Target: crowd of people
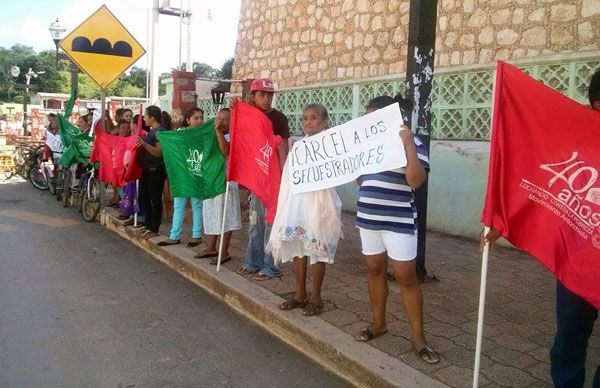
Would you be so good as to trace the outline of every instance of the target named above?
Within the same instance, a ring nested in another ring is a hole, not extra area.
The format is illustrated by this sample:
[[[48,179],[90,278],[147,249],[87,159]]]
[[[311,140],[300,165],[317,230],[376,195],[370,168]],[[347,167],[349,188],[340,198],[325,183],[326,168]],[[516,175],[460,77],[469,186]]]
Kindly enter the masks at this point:
[[[416,274],[416,218],[413,191],[425,181],[429,166],[427,153],[422,143],[406,126],[398,129],[408,160],[407,167],[381,173],[362,176],[357,182],[360,187],[356,225],[360,230],[362,250],[368,269],[367,280],[373,315],[372,323],[354,337],[363,343],[386,333],[385,313],[388,290],[386,275],[389,259],[401,292],[401,300],[411,324],[413,343],[417,356],[426,363],[437,363],[440,355],[427,344],[423,328],[423,298]],[[295,290],[293,296],[278,307],[283,310],[301,309],[304,316],[318,315],[323,308],[322,287],[327,265],[333,265],[339,239],[343,236],[341,220],[341,202],[334,188],[292,195],[288,180],[282,178],[275,219],[272,224],[265,220],[265,206],[254,193],[249,197],[249,239],[243,263],[237,272],[258,281],[281,277],[281,264],[291,262],[294,270]],[[142,169],[138,193],[134,182],[126,182],[124,187],[115,188],[111,205],[120,207],[119,218],[130,223],[132,214],[138,213],[144,227],[142,237],[157,237],[163,216],[163,193],[168,176],[158,133],[164,131],[188,129],[198,128],[204,121],[204,112],[199,108],[191,108],[175,123],[158,106],[147,106],[143,114],[144,135],[136,138],[137,160]],[[187,202],[191,202],[192,228],[187,247],[196,247],[203,241],[205,247],[195,258],[210,258],[210,263],[216,265],[220,247],[218,243],[223,225],[222,263],[230,260],[229,245],[233,232],[242,228],[241,206],[238,184],[232,181],[228,183],[227,205],[224,193],[208,199],[174,197],[171,228],[168,238],[158,243],[161,247],[180,244]],[[272,106],[274,87],[269,79],[257,79],[252,82],[248,103],[264,113],[272,124],[273,133],[283,139],[276,151],[284,178],[288,169],[287,157],[290,145],[290,130],[287,117]],[[327,108],[316,102],[304,107],[302,121],[304,136],[313,136],[327,129],[330,123]],[[102,129],[112,135],[125,137],[134,135],[138,119],[130,109],[119,109],[113,120],[104,114]],[[231,111],[239,102],[233,98],[229,108],[221,108],[214,120],[215,136],[226,167],[229,154]],[[412,109],[410,102],[400,97],[381,96],[372,100],[367,107],[368,113],[399,101],[402,110]],[[89,130],[90,118],[82,116],[79,124],[82,131]],[[309,265],[312,279],[312,291],[307,293],[307,273]]]
[[[295,282],[293,296],[278,306],[282,310],[302,309],[303,316],[317,316],[323,308],[322,287],[327,265],[333,265],[339,240],[343,235],[341,220],[341,201],[334,189],[326,189],[292,195],[287,177],[289,169],[287,155],[292,141],[286,115],[271,106],[275,89],[269,79],[257,79],[252,82],[248,103],[263,112],[272,124],[273,133],[285,140],[276,148],[282,174],[275,219],[272,224],[265,220],[265,207],[254,193],[250,195],[248,242],[243,263],[237,272],[258,281],[281,277],[281,264],[291,263]],[[358,180],[358,201],[355,227],[359,228],[362,252],[367,268],[367,282],[372,313],[372,323],[354,336],[356,341],[365,342],[387,333],[385,318],[388,289],[386,273],[389,266],[400,289],[399,298],[409,319],[415,352],[423,362],[433,364],[439,362],[440,356],[425,339],[423,316],[423,295],[417,278],[415,258],[417,254],[417,214],[414,202],[414,191],[426,181],[429,168],[429,157],[422,141],[404,124],[398,131],[406,154],[407,164],[404,168],[361,176]],[[128,182],[123,189],[115,190],[115,203],[120,202],[121,218],[126,219],[138,211],[143,218],[144,237],[157,237],[163,214],[163,190],[168,179],[158,134],[175,126],[178,130],[197,127],[204,122],[204,112],[199,108],[192,108],[174,123],[166,113],[156,106],[149,106],[144,110],[143,123],[146,134],[137,138],[138,161],[143,169],[137,194],[133,182]],[[222,262],[230,261],[229,244],[233,232],[242,228],[238,183],[229,181],[229,197],[222,194],[207,199],[179,197],[173,198],[173,217],[169,237],[157,244],[163,246],[180,244],[186,206],[189,198],[192,212],[192,229],[188,247],[198,246],[204,238],[206,248],[195,258],[209,258],[211,263],[216,265],[219,252],[218,238],[223,225]],[[558,329],[551,355],[554,382],[583,381],[586,346],[598,311],[559,283],[557,287],[557,305]],[[302,127],[305,137],[313,136],[329,128],[328,108],[318,103],[310,103],[303,108]],[[227,159],[229,155],[231,111],[238,103],[234,97],[230,106],[219,111],[214,122],[215,134],[221,154]],[[131,136],[137,120],[130,109],[117,111],[115,123],[106,119],[105,130],[117,136]],[[399,96],[377,96],[366,105],[367,114],[397,102],[404,117],[412,110],[412,102]],[[600,111],[600,71],[590,87],[590,105]],[[87,115],[80,118],[79,125],[82,131],[90,131],[91,118]],[[493,230],[481,238],[482,243],[495,241],[499,236]],[[307,292],[307,276],[309,265],[313,288]],[[56,123],[50,120],[49,131],[57,130]]]

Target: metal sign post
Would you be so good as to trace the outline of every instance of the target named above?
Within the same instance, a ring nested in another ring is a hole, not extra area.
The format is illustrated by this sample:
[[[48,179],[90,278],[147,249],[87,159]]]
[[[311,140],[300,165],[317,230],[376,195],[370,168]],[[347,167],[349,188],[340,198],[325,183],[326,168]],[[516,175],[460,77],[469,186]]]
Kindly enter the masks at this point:
[[[431,98],[434,64],[436,27],[437,17],[437,0],[410,0],[406,85],[406,97],[414,102],[413,112],[409,120],[413,131],[423,142],[429,154],[430,148],[431,118],[431,109],[432,103]],[[425,256],[427,209],[428,183],[427,180],[416,192],[416,203],[418,218],[417,276],[420,282],[436,281],[435,276],[428,276],[425,266]]]

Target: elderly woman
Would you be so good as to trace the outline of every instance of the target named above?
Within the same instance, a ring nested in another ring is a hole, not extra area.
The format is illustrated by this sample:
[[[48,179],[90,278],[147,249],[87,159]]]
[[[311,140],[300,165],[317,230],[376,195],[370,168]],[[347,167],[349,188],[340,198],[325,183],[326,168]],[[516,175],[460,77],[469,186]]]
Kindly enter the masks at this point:
[[[284,178],[288,176],[289,157],[284,166],[276,216],[267,247],[273,254],[275,262],[293,262],[295,282],[295,291],[294,296],[280,305],[279,309],[288,310],[302,307],[304,316],[313,316],[319,314],[323,307],[321,289],[327,264],[333,264],[339,238],[342,234],[341,227],[341,202],[334,188],[294,194],[289,191],[290,182]],[[307,137],[315,135],[326,129],[328,124],[328,114],[326,108],[319,104],[309,104],[303,110],[303,130]],[[307,267],[310,260],[312,279],[312,292],[309,299],[306,290]]]

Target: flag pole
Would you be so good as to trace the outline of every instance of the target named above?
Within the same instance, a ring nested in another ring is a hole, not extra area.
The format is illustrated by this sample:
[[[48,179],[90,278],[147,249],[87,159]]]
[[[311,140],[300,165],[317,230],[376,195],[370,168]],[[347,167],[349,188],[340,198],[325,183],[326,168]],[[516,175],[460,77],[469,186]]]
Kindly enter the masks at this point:
[[[139,179],[136,179],[136,189],[135,202],[137,205],[138,210],[139,208],[139,203],[138,199],[139,195],[138,196],[139,188]],[[137,210],[134,214],[134,228],[137,228],[138,226],[138,212]]]
[[[222,217],[222,226],[220,240],[219,245],[219,249],[217,265],[217,272],[221,271],[220,270],[222,256],[223,240],[224,235],[225,219],[227,204],[229,189],[229,183],[230,182],[226,181],[226,188],[224,198],[224,203]]]
[[[480,288],[479,304],[476,341],[475,360],[474,369],[473,388],[477,388],[479,381],[479,375],[482,344],[482,338],[484,314],[486,290],[487,284],[487,275],[489,252],[490,245],[489,241],[486,241],[484,247],[482,257],[482,264]],[[486,226],[484,229],[484,239],[490,231],[490,227]]]
[[[482,265],[480,287],[480,291],[477,328],[476,343],[474,366],[473,388],[477,388],[479,383],[480,362],[481,356],[484,313],[485,307],[485,301],[487,282],[487,275],[489,256],[490,242],[485,240],[482,257]],[[494,115],[496,100],[497,75],[498,67],[493,74],[494,83],[493,86],[493,93],[494,99],[492,103],[492,106],[490,122],[490,139],[494,120]],[[489,226],[485,226],[483,231],[484,235],[484,240],[491,228]]]

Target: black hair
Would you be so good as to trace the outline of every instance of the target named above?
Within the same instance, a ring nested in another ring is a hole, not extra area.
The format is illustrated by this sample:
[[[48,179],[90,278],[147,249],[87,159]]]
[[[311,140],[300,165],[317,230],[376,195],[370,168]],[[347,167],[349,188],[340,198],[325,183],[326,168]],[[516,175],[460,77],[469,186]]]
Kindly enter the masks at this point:
[[[121,115],[124,115],[125,112],[131,112],[133,115],[133,111],[131,109],[127,108],[122,108],[122,112]]]
[[[401,113],[405,124],[409,125],[409,119],[414,105],[412,100],[403,97],[401,93],[398,93],[395,97],[387,96],[382,96],[376,97],[370,100],[366,107],[366,110],[377,110],[393,104],[398,102],[400,107]]]
[[[161,114],[160,119],[159,121],[162,127],[168,130],[171,130],[172,128],[172,119],[170,115],[165,111],[162,111]]]
[[[131,125],[129,124],[132,124],[128,121],[124,119],[121,119],[117,124],[117,126],[119,126],[123,124]]]
[[[228,107],[224,107],[220,109],[219,112],[223,111],[227,111],[226,112],[230,113],[230,109]]]
[[[90,123],[90,120],[91,114],[88,113],[88,114],[81,115],[80,118],[82,118],[86,123]]]
[[[161,110],[158,106],[152,105],[150,106],[148,106],[145,110],[147,116],[153,117],[156,121],[160,123],[161,121]]]
[[[140,114],[135,114],[133,117],[132,122],[136,127],[137,129],[137,125],[139,118]],[[150,130],[150,129],[145,123],[143,119],[141,123],[142,125],[142,129],[146,131]]]
[[[596,70],[596,72],[592,75],[588,91],[588,96],[590,104],[591,105],[595,104],[593,103],[599,101],[600,101],[600,68]]]
[[[47,114],[48,119],[49,118],[52,117],[56,117],[58,116],[54,113],[51,113]]]
[[[184,115],[184,119],[182,125],[182,127],[188,127],[189,125],[188,120],[197,112],[201,113],[204,118],[204,110],[198,107],[194,107],[187,110]]]

